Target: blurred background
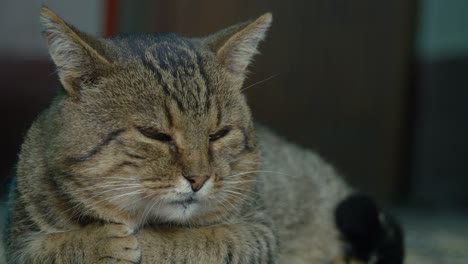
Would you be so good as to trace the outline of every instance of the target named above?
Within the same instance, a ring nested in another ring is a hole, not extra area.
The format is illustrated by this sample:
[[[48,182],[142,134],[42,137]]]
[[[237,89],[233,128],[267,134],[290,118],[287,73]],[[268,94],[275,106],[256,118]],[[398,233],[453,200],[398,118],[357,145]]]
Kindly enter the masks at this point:
[[[177,32],[190,36],[203,36],[238,22],[250,19],[270,10],[274,15],[274,23],[266,41],[261,44],[261,54],[252,66],[246,92],[255,117],[292,141],[317,151],[330,162],[355,186],[401,214],[405,224],[439,234],[451,231],[468,238],[468,218],[465,212],[468,206],[468,1],[464,0],[262,0],[182,0],[172,1],[90,0],[72,1],[2,0],[0,4],[0,115],[4,121],[1,136],[1,192],[5,193],[9,175],[14,166],[23,136],[35,116],[47,106],[57,89],[57,77],[40,32],[38,17],[40,5],[46,5],[76,27],[93,35],[108,36],[121,32]],[[425,241],[414,232],[409,237],[409,243]],[[456,263],[461,257],[452,255],[449,261],[439,259],[437,263]],[[468,249],[466,240],[460,238],[465,244],[455,243],[462,251]],[[419,257],[434,253],[434,249],[425,249]],[[447,245],[459,238],[450,237]]]

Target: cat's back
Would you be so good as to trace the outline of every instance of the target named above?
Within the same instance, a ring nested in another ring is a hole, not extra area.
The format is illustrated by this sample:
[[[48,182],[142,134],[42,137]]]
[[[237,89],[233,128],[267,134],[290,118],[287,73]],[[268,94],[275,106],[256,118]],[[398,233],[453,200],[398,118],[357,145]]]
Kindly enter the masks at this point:
[[[266,127],[256,125],[258,140],[262,154],[262,164],[259,174],[259,191],[263,196],[263,201],[267,210],[271,215],[280,232],[287,236],[293,236],[294,231],[301,231],[301,226],[313,223],[318,228],[328,226],[334,222],[333,209],[339,201],[351,191],[338,176],[334,169],[315,153],[302,147],[296,145],[278,136]]]

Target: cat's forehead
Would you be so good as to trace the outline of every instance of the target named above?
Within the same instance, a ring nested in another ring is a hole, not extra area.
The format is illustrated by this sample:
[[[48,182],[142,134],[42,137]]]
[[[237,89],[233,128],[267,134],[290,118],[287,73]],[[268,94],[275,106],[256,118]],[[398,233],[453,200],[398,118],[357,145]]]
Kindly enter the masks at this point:
[[[136,60],[140,59],[142,61],[150,59],[163,70],[167,70],[179,68],[192,68],[199,64],[206,62],[207,50],[196,40],[187,38],[174,33],[165,33],[161,34],[151,33],[144,33],[142,34],[126,34],[118,35],[110,39],[116,49],[118,59],[123,62],[130,60]]]
[[[111,39],[119,57],[118,59],[122,64],[131,63],[139,69],[137,72],[143,70],[145,74],[141,74],[135,73],[136,78],[146,78],[142,81],[148,85],[145,93],[156,92],[164,95],[165,99],[175,103],[181,112],[194,112],[205,113],[210,110],[213,99],[219,93],[222,88],[220,69],[216,66],[214,54],[195,39],[189,39],[172,33],[170,34],[143,34],[121,35]]]

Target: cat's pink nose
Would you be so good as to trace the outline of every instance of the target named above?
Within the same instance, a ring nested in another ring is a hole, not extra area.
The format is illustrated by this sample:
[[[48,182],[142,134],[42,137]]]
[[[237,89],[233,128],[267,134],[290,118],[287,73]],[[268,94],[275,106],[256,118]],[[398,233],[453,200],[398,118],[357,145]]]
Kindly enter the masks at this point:
[[[191,185],[192,190],[195,192],[199,191],[203,186],[207,180],[208,180],[209,176],[187,175],[184,174],[184,176]]]

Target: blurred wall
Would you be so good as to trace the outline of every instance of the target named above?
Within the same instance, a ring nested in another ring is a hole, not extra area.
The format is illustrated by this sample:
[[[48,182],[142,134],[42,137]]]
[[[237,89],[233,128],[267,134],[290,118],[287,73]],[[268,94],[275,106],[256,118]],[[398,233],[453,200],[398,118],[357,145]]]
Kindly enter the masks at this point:
[[[2,0],[0,3],[0,36],[0,55],[30,56],[33,55],[46,55],[47,51],[45,43],[41,37],[41,27],[39,21],[39,11],[42,6],[47,6],[62,16],[66,17],[67,21],[86,32],[96,35],[102,34],[102,25],[104,1],[89,0],[71,1],[49,0],[23,0],[19,1],[13,0]]]
[[[466,162],[468,155],[468,11],[468,1],[462,0],[420,0],[418,7],[419,18],[417,22],[418,32],[416,42],[415,65],[415,84],[416,88],[413,100],[413,126],[411,155],[412,161],[411,172],[412,178],[410,184],[411,200],[418,204],[456,207],[461,206],[468,207],[468,193],[465,188],[468,184],[468,169]]]
[[[418,16],[419,18],[417,22],[418,28],[416,36],[416,54],[418,57],[431,58],[435,59],[445,57],[453,57],[468,56],[468,32],[467,28],[468,24],[468,1],[464,0],[419,0],[418,9]]]

